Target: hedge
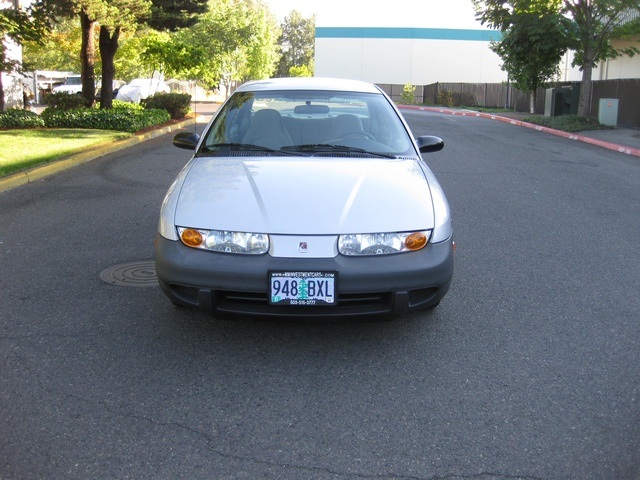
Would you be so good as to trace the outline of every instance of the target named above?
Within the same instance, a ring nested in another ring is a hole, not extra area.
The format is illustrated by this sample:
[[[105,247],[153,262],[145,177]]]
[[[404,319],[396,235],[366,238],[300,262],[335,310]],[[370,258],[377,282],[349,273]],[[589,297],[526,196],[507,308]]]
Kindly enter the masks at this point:
[[[55,92],[47,95],[46,101],[49,107],[50,108],[62,110],[69,110],[81,108],[85,106],[84,98],[80,95],[76,94],[72,94],[68,92]]]
[[[159,109],[130,108],[121,106],[110,109],[82,108],[68,110],[63,110],[47,108],[42,112],[41,116],[46,126],[50,128],[84,128],[123,131],[132,133],[170,120],[170,114],[165,110]]]
[[[191,95],[178,93],[157,93],[154,95],[141,101],[141,103],[146,109],[155,108],[164,109],[170,114],[172,119],[181,119],[185,117],[190,110]]]
[[[11,129],[16,128],[31,128],[44,127],[45,123],[43,119],[34,112],[27,110],[15,108],[12,108],[0,113],[0,128],[7,128]]]

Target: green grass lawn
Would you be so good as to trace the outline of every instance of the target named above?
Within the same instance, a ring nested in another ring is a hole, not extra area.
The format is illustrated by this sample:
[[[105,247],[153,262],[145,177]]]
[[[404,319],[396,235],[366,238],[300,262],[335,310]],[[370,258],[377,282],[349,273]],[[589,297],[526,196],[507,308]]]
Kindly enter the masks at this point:
[[[63,158],[72,154],[81,152],[92,146],[98,146],[131,137],[133,134],[113,131],[82,129],[16,129],[0,131],[0,176],[5,176],[12,173]]]

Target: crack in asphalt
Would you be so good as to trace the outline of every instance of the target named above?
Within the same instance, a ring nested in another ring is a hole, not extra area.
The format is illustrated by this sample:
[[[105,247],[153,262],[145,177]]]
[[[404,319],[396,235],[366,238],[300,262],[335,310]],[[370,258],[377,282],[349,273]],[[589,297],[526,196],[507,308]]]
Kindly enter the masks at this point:
[[[102,407],[108,414],[130,420],[142,421],[155,426],[180,429],[203,439],[207,444],[206,448],[211,452],[223,458],[252,463],[259,465],[311,472],[322,472],[334,476],[347,478],[389,480],[455,480],[474,479],[535,480],[546,480],[541,477],[525,475],[516,475],[493,472],[483,472],[472,474],[451,473],[442,475],[423,476],[409,475],[395,473],[373,474],[350,472],[344,472],[324,467],[316,467],[308,465],[281,463],[252,456],[244,456],[225,452],[212,446],[215,441],[215,437],[201,430],[196,429],[185,424],[173,422],[164,422],[147,416],[121,412],[109,405],[106,401],[90,400],[80,396],[49,387],[37,376],[35,371],[29,367],[25,358],[14,350],[9,353],[6,359],[13,355],[31,375],[45,392],[63,398],[69,398],[78,403]]]

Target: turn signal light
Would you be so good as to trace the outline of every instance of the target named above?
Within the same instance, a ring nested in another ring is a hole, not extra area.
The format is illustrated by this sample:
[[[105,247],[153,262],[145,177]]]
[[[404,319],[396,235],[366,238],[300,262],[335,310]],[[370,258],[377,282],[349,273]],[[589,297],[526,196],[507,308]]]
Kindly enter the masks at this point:
[[[193,229],[185,229],[181,234],[181,239],[185,245],[192,247],[200,247],[203,243],[203,238],[202,234],[198,231]]]
[[[428,238],[423,232],[417,232],[408,236],[405,240],[405,247],[409,250],[418,250],[423,248],[427,244]]]

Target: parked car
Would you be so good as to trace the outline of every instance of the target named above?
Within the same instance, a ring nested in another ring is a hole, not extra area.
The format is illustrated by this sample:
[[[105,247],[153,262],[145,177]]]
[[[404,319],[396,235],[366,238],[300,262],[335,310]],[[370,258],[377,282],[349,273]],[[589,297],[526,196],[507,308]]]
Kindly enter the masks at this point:
[[[160,92],[169,93],[170,89],[163,81],[155,78],[148,78],[144,79],[141,78],[133,80],[127,84],[119,87],[115,99],[133,103],[140,103],[141,100]]]
[[[226,101],[200,136],[185,132],[175,135],[173,144],[196,152],[173,182],[162,204],[156,246],[156,270],[161,289],[175,305],[201,308],[216,314],[230,314],[305,317],[335,317],[386,315],[437,306],[449,289],[453,272],[453,245],[450,211],[444,192],[420,153],[440,151],[445,144],[439,137],[423,136],[414,139],[403,117],[385,93],[374,85],[357,81],[310,78],[260,80],[243,85]]]
[[[82,94],[82,80],[81,75],[71,75],[66,78],[64,83],[53,88],[52,90],[54,93],[63,92],[80,95]],[[113,80],[112,84],[114,92],[114,98],[117,91],[125,82],[118,80]],[[96,85],[95,99],[100,99],[101,80],[97,78]]]
[[[69,75],[65,80],[63,84],[57,86],[52,89],[53,93],[66,92],[66,93],[82,95],[82,82],[81,75]]]

